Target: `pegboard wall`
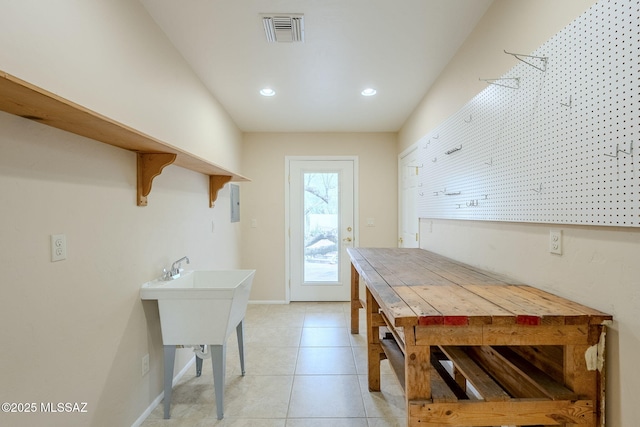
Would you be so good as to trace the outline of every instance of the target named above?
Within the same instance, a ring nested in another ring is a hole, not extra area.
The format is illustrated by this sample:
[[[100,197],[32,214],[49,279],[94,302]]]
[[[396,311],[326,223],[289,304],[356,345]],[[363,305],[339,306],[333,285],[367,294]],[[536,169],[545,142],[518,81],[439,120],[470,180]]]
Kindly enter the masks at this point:
[[[640,64],[640,0],[601,0],[533,53],[504,52],[519,59],[518,64],[499,79],[487,79],[487,88],[418,142],[420,177],[417,205],[420,217],[480,220],[640,227]]]

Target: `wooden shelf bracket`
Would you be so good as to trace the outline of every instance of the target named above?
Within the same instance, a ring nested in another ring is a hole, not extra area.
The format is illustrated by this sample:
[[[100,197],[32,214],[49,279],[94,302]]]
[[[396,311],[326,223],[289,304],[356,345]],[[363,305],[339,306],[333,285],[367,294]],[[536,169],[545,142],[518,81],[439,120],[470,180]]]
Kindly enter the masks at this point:
[[[165,167],[173,163],[178,155],[169,153],[137,153],[137,206],[147,206],[147,197],[151,190],[153,179],[160,174]]]
[[[232,179],[232,176],[218,175],[209,175],[209,207],[213,209],[219,191],[222,187]]]

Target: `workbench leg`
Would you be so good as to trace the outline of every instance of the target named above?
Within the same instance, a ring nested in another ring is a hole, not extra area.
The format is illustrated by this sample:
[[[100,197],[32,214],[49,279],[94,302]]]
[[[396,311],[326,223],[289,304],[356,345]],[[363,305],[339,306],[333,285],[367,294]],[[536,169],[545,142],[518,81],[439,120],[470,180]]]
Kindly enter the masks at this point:
[[[405,393],[408,425],[411,426],[412,422],[409,402],[416,400],[427,400],[431,399],[431,351],[430,346],[426,345],[416,346],[415,328],[411,327],[404,327],[405,341]]]
[[[461,389],[466,392],[467,390],[467,382],[466,378],[455,366],[453,367],[454,379]]]
[[[351,334],[359,334],[359,312],[360,308],[363,308],[360,300],[359,281],[359,274],[357,270],[353,264],[351,264]]]
[[[369,391],[380,391],[380,363],[383,350],[380,343],[379,330],[379,311],[380,307],[368,288],[366,288],[366,306],[367,320],[368,364],[368,385]]]
[[[598,380],[599,372],[596,370],[588,370],[585,355],[590,346],[584,345],[568,345],[564,347],[564,380],[566,385],[583,399],[589,399],[594,401],[594,416],[584,424],[566,424],[565,427],[595,427],[604,425],[604,419],[600,420],[604,415],[599,412],[600,398],[598,390]]]

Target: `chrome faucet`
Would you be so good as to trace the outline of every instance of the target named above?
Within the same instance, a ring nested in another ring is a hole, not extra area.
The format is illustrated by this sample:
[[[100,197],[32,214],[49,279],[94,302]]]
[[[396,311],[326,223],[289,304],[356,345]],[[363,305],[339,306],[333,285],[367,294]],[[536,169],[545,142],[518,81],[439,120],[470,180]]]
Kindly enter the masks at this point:
[[[166,281],[176,279],[180,276],[180,270],[181,262],[185,260],[188,265],[190,263],[189,258],[186,256],[178,260],[173,263],[170,270],[163,269],[163,273],[162,280]]]

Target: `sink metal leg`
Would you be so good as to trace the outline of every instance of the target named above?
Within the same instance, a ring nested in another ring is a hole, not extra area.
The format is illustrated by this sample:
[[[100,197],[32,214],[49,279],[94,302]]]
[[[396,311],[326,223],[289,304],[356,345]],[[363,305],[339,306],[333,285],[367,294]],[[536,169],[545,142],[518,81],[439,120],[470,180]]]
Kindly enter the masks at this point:
[[[212,366],[213,372],[215,395],[216,399],[217,415],[218,420],[223,419],[224,399],[225,371],[226,373],[226,344],[224,345],[210,345]]]
[[[172,388],[173,376],[175,360],[176,349],[176,345],[164,345],[164,419],[170,419],[170,411]]]
[[[239,352],[240,361],[241,373],[243,377],[245,374],[245,365],[244,342],[243,337],[244,333],[243,321],[242,319],[236,328]]]
[[[196,365],[196,377],[200,377],[202,372],[202,369],[203,359],[197,356],[196,357],[195,363]],[[201,351],[204,351],[204,345],[200,345]]]
[[[219,420],[223,419],[224,405],[224,393],[226,369],[226,343],[222,345],[210,345],[211,358],[216,401],[217,417]],[[164,419],[170,419],[170,411],[172,388],[176,349],[176,345],[164,345]],[[244,333],[244,323],[242,319],[236,328],[240,361],[241,372],[244,377],[245,374]],[[203,360],[196,356],[196,376],[200,376],[202,371],[202,366]]]

